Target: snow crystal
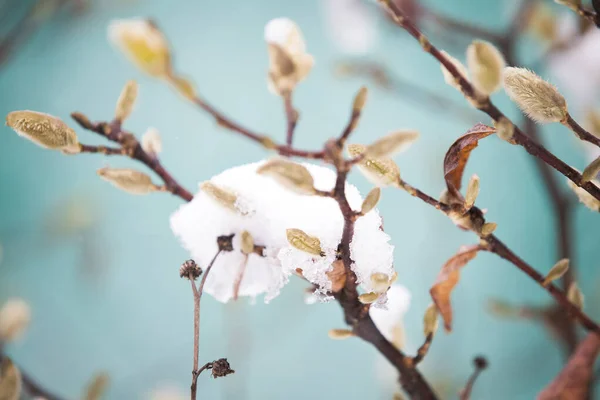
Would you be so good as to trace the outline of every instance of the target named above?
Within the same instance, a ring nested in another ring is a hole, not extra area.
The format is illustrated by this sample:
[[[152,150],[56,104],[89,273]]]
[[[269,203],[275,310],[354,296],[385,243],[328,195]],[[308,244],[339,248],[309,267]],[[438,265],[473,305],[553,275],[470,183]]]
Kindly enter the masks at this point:
[[[202,191],[198,192],[191,202],[180,207],[171,217],[172,230],[199,265],[205,268],[217,251],[216,237],[223,235],[235,234],[233,241],[234,251],[220,254],[206,282],[205,291],[220,301],[226,302],[233,297],[234,283],[246,259],[240,250],[239,233],[245,230],[252,234],[255,244],[265,246],[264,257],[254,254],[248,256],[246,269],[240,285],[239,295],[254,297],[264,293],[266,303],[277,296],[292,274],[301,271],[305,278],[319,287],[317,296],[324,294],[332,285],[326,274],[331,269],[343,229],[343,219],[337,204],[332,198],[301,195],[284,188],[271,178],[257,174],[257,169],[265,162],[259,162],[229,169],[211,179],[211,183],[234,192],[237,197],[236,207],[243,203],[245,214],[237,213],[221,205]],[[358,282],[364,290],[371,291],[371,273],[381,272],[391,277],[393,272],[392,261],[393,246],[388,243],[390,237],[381,230],[381,220],[379,212],[375,209],[357,220],[351,247],[351,256],[355,262],[352,267],[358,278]],[[300,229],[310,235],[319,238],[324,255],[320,257],[296,249],[287,242],[286,233],[287,228]],[[314,179],[316,189],[331,190],[335,182],[335,172],[327,168],[309,164],[303,164],[310,172]],[[352,209],[359,210],[363,200],[355,187],[347,183],[346,194]]]

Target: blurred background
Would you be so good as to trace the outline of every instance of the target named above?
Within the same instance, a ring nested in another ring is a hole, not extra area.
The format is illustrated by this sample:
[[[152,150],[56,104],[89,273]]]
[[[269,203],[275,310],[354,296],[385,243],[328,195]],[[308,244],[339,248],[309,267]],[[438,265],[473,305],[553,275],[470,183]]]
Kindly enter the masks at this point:
[[[269,19],[285,16],[294,20],[303,31],[309,52],[317,59],[314,68],[293,94],[300,117],[295,139],[299,147],[318,149],[325,140],[340,133],[347,121],[353,96],[362,84],[370,87],[369,101],[353,140],[366,143],[397,128],[413,128],[421,131],[421,139],[397,159],[405,180],[436,197],[443,189],[442,161],[448,146],[476,122],[491,123],[488,117],[471,109],[458,92],[444,83],[437,63],[400,29],[392,25],[374,2],[349,0],[160,1],[156,0],[4,0],[0,2],[0,115],[22,108],[46,112],[70,122],[69,113],[80,110],[94,120],[111,120],[120,90],[129,78],[140,82],[139,102],[125,127],[140,136],[151,126],[163,136],[162,162],[185,187],[197,191],[197,184],[229,167],[266,158],[264,150],[216,126],[212,119],[185,101],[164,84],[140,73],[107,40],[106,28],[112,19],[142,16],[154,19],[171,42],[176,68],[194,81],[201,94],[235,120],[283,141],[286,123],[280,98],[268,92],[266,82],[268,59],[262,31]],[[114,189],[95,174],[97,168],[138,166],[129,160],[87,154],[68,156],[34,147],[3,125],[0,130],[0,303],[13,296],[25,299],[32,306],[32,323],[24,339],[4,347],[7,354],[46,389],[68,399],[80,398],[92,376],[104,370],[111,377],[106,399],[150,399],[159,392],[187,394],[192,364],[192,296],[188,283],[178,277],[178,267],[188,256],[169,229],[169,216],[182,204],[180,199],[163,193],[139,198]],[[297,279],[267,306],[261,300],[222,304],[207,296],[203,302],[200,359],[207,361],[226,356],[237,373],[216,381],[203,374],[199,380],[199,399],[392,399],[396,378],[372,347],[358,340],[330,341],[326,331],[344,326],[338,304],[304,305],[305,284]],[[452,334],[439,333],[420,369],[443,398],[455,398],[471,372],[473,356],[484,355],[491,363],[474,388],[473,399],[532,399],[560,370],[569,351],[565,341],[552,334],[549,296],[512,266],[491,254],[481,254],[464,271],[453,297],[455,320]],[[555,209],[534,160],[521,149],[490,136],[473,154],[465,175],[478,174],[482,181],[478,205],[488,210],[488,220],[498,223],[497,234],[518,254],[544,274],[562,256]],[[516,63],[531,67],[557,84],[569,102],[572,114],[580,121],[597,106],[600,81],[600,34],[581,25],[575,14],[549,1],[530,2],[530,19],[523,23],[513,56]],[[422,316],[430,301],[428,291],[443,263],[464,244],[476,243],[474,236],[458,230],[445,216],[400,191],[387,189],[379,206],[395,248],[395,263],[400,282],[412,292],[412,304],[404,320],[407,352],[413,353],[422,341]],[[412,11],[431,40],[461,61],[474,34],[448,24],[456,19],[503,35],[522,13],[520,0],[400,2]],[[578,204],[562,176],[555,176],[558,187],[572,203],[566,213],[571,258],[591,316],[599,319],[598,215]],[[538,131],[547,148],[581,171],[594,156],[562,126],[548,126]],[[492,99],[524,128],[523,118],[502,92]],[[349,178],[364,194],[372,186],[357,172]],[[82,142],[101,144],[99,137],[77,129]]]

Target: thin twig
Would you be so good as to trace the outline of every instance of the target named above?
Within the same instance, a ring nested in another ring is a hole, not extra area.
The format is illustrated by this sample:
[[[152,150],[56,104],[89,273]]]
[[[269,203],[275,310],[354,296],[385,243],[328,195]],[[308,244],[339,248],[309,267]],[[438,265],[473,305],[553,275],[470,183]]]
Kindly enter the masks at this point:
[[[220,247],[214,256],[203,275],[199,286],[197,289],[193,275],[190,274],[189,279],[191,283],[194,299],[194,350],[192,375],[191,392],[191,400],[196,400],[197,392],[197,381],[198,377],[203,370],[207,368],[210,363],[207,363],[202,369],[198,369],[199,361],[200,330],[200,304],[204,286],[209,273],[214,263],[222,250]]]
[[[286,117],[287,123],[286,146],[292,147],[294,134],[298,119],[298,114],[297,110],[293,107],[292,100],[292,91],[285,91],[282,96],[284,104],[284,109]]]
[[[597,27],[600,28],[600,15],[597,11],[589,10],[586,8],[581,4],[580,4],[574,7],[567,7],[571,9],[575,12],[575,13],[591,22],[592,23]]]
[[[456,80],[461,88],[464,96],[476,103],[476,107],[490,116],[494,121],[498,121],[504,118],[509,119],[487,98],[482,99],[474,88],[460,73],[452,62],[425,37],[411,20],[405,15],[403,11],[390,0],[379,0],[386,8],[395,21],[397,25],[404,29],[420,43],[424,51],[432,55],[439,63],[443,65]],[[596,199],[600,200],[600,189],[591,182],[582,182],[580,173],[558,158],[553,154],[540,145],[536,143],[527,136],[515,125],[513,138],[516,144],[520,145],[530,154],[540,159],[562,174],[578,186],[584,189]]]
[[[18,367],[21,377],[24,392],[25,392],[32,397],[37,397],[44,398],[48,400],[63,400],[63,398],[49,391],[41,386],[25,371],[20,367]],[[4,353],[2,344],[0,341],[0,363],[6,355]]]
[[[89,131],[99,134],[109,140],[121,145],[121,149],[109,148],[102,146],[97,146],[81,145],[82,152],[99,153],[110,155],[124,155],[141,162],[157,174],[163,180],[166,190],[188,202],[193,199],[193,195],[178,182],[162,165],[157,157],[144,151],[139,142],[134,135],[123,130],[119,121],[115,120],[109,123],[105,122],[92,123],[82,113],[72,113],[71,116],[81,127]]]
[[[600,148],[600,138],[592,134],[586,130],[573,119],[571,115],[567,112],[567,117],[563,124],[571,130],[582,140],[593,144]]]
[[[415,366],[419,364],[424,358],[427,354],[430,348],[434,335],[433,333],[429,333],[426,337],[425,341],[424,342],[419,348],[416,355],[410,359],[413,365]]]
[[[471,396],[472,389],[477,379],[480,374],[487,366],[487,360],[482,357],[476,357],[474,360],[474,366],[475,368],[472,374],[469,378],[465,386],[460,393],[460,400],[469,400]]]

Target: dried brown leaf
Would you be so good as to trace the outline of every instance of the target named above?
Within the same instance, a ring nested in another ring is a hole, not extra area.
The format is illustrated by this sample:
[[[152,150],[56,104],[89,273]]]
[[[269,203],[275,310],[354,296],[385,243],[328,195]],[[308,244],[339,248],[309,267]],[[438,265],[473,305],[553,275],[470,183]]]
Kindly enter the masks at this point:
[[[326,273],[331,282],[331,291],[335,293],[341,291],[345,285],[346,281],[346,274],[343,262],[342,260],[337,260],[332,263],[332,269]]]
[[[473,259],[482,248],[478,245],[471,245],[462,248],[451,258],[445,263],[437,277],[436,281],[430,290],[430,294],[440,313],[444,321],[444,326],[447,331],[451,331],[452,317],[452,310],[450,301],[450,297],[453,289],[459,281],[460,277],[460,269]]]
[[[600,351],[600,337],[595,333],[591,332],[578,346],[575,352],[571,357],[566,365],[553,381],[538,395],[537,400],[569,400],[584,399],[587,397],[589,384],[593,376],[593,370],[595,361]]]
[[[459,192],[461,185],[463,173],[471,152],[477,147],[478,141],[494,133],[496,129],[486,125],[478,123],[452,144],[445,155],[444,162],[444,175],[448,190],[453,195],[460,196]]]

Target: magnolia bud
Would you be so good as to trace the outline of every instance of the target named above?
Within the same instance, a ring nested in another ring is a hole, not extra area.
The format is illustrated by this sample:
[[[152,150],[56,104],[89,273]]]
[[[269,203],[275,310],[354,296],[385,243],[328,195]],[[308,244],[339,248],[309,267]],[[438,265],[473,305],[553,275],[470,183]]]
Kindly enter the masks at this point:
[[[242,253],[247,255],[253,253],[254,251],[254,242],[253,238],[249,232],[244,230],[241,234],[241,249]]]
[[[444,51],[440,51],[455,67],[465,80],[469,81],[469,76],[467,68],[458,60],[450,55]],[[462,89],[458,80],[447,70],[443,64],[441,64],[441,69],[445,82],[449,85],[462,92]]]
[[[373,292],[380,293],[385,293],[389,288],[393,282],[397,277],[395,270],[394,273],[395,274],[391,279],[388,274],[379,272],[371,274],[370,279],[371,287]]]
[[[562,5],[566,6],[574,10],[578,10],[582,5],[582,1],[580,0],[555,0],[556,3]]]
[[[542,123],[560,122],[567,117],[567,105],[564,98],[553,85],[545,81],[533,72],[523,68],[508,67],[504,69],[504,88],[509,96],[521,109],[526,114],[535,121]]]
[[[114,185],[114,186],[131,194],[140,195],[144,195],[159,190],[159,187],[152,183],[151,177],[144,173],[131,169],[121,169],[105,167],[97,170],[97,174],[103,179]]]
[[[371,292],[367,292],[369,293],[364,293],[360,295],[359,296],[359,301],[363,304],[370,304],[374,302],[379,298],[380,294],[379,293]]]
[[[270,176],[283,186],[299,194],[314,194],[316,191],[314,187],[314,180],[307,168],[299,164],[282,159],[272,159],[257,169],[257,173]]]
[[[418,139],[419,133],[415,131],[410,131],[397,131],[383,137],[367,147],[365,157],[372,158],[377,158],[390,157],[397,153],[404,151]]]
[[[573,191],[577,196],[580,202],[593,211],[600,212],[600,200],[597,199],[582,188],[579,187],[571,181],[567,179],[567,184]],[[600,187],[600,183],[597,179],[592,179],[591,182],[598,187]]]
[[[5,400],[18,400],[21,398],[22,386],[22,376],[17,366],[6,356],[4,354],[0,361],[0,399]]]
[[[104,396],[107,390],[110,381],[109,377],[107,373],[102,372],[94,375],[88,384],[86,388],[86,392],[84,396],[84,400],[101,400]]]
[[[353,112],[360,112],[364,107],[367,100],[368,91],[367,87],[362,86],[356,95],[354,99],[353,106]]]
[[[149,128],[144,134],[141,139],[141,146],[144,151],[150,155],[155,156],[162,152],[162,140],[160,135],[158,131],[154,128]]]
[[[551,282],[560,278],[568,271],[569,267],[569,259],[564,258],[558,261],[551,269],[545,278],[542,284],[544,286],[548,286]]]
[[[580,289],[579,288],[576,282],[572,282],[567,291],[567,299],[574,305],[579,309],[583,309],[584,303],[584,296]]]
[[[200,185],[201,190],[219,204],[237,213],[240,213],[239,209],[236,207],[237,201],[237,195],[234,193],[224,188],[218,186],[209,181],[206,181]]]
[[[132,111],[138,94],[138,85],[136,81],[130,79],[125,85],[117,101],[115,112],[115,116],[117,120],[121,121],[121,122],[128,118]]]
[[[466,192],[465,199],[464,208],[468,209],[472,208],[474,204],[479,193],[479,178],[475,173],[471,178],[468,184]]]
[[[23,336],[29,325],[31,318],[31,311],[29,306],[23,299],[14,298],[6,301],[0,310],[0,342],[11,342],[19,339]]]
[[[364,157],[358,164],[358,168],[369,181],[378,186],[390,186],[398,183],[400,179],[400,170],[394,161],[389,158],[370,158]],[[363,145],[355,144],[348,145],[348,153],[353,157],[357,157],[366,151],[367,147]]]
[[[495,230],[497,228],[497,224],[492,222],[488,222],[483,225],[481,229],[481,234],[484,236],[488,236],[492,234]]]
[[[476,40],[467,48],[467,64],[472,78],[472,82],[476,89],[486,95],[489,95],[498,90],[502,83],[502,72],[506,64],[504,58],[498,49],[490,43]]]
[[[297,229],[287,229],[286,232],[288,242],[295,248],[302,251],[319,256],[323,255],[319,239],[315,237],[311,236],[307,234],[301,230]]]
[[[366,214],[375,208],[380,198],[381,194],[381,189],[377,187],[376,187],[369,192],[363,202],[361,208],[361,214],[364,215]]]
[[[431,303],[428,307],[425,312],[423,321],[424,331],[424,335],[427,336],[431,334],[433,335],[437,331],[438,325],[438,310],[435,304]]]
[[[6,124],[21,136],[29,140],[42,147],[50,149],[61,150],[67,153],[76,153],[80,151],[79,145],[76,133],[60,119],[48,114],[32,111],[25,110],[23,111],[14,111],[9,113],[6,118]]]
[[[500,119],[494,122],[494,126],[496,129],[496,135],[500,138],[512,144],[514,142],[512,141],[514,134],[514,125],[510,120],[505,117],[501,117]]]
[[[136,66],[149,75],[156,77],[166,77],[171,73],[170,52],[167,41],[156,25],[149,20],[139,19],[129,19],[127,20],[116,20],[111,22],[108,29],[108,34],[109,38]]]
[[[351,337],[355,335],[354,334],[351,330],[345,329],[333,329],[329,330],[328,335],[331,339],[340,340],[346,339]]]
[[[587,166],[583,172],[581,182],[583,183],[591,181],[591,180],[596,178],[600,172],[600,157],[598,157]]]

